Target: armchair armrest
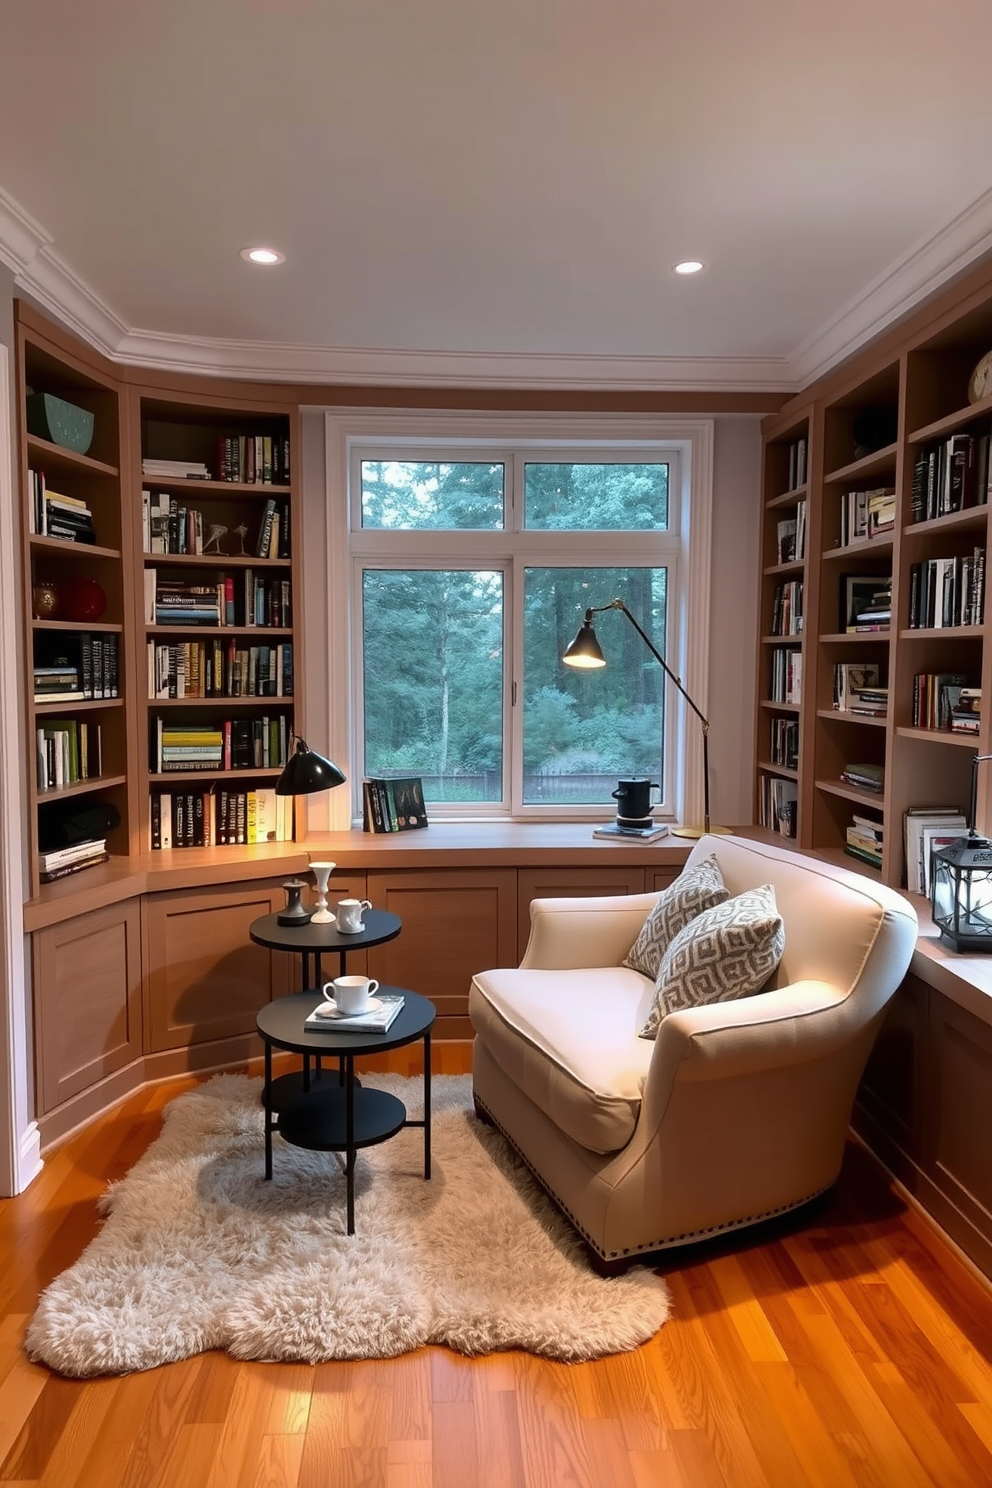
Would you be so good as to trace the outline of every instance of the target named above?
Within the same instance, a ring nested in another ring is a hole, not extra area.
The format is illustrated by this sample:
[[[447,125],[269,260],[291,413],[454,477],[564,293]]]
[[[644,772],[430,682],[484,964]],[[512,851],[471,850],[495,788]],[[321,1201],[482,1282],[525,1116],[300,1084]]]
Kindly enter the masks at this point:
[[[530,907],[531,923],[530,936],[521,966],[528,969],[561,970],[620,965],[637,936],[647,916],[659,897],[658,892],[633,895],[534,899]]]

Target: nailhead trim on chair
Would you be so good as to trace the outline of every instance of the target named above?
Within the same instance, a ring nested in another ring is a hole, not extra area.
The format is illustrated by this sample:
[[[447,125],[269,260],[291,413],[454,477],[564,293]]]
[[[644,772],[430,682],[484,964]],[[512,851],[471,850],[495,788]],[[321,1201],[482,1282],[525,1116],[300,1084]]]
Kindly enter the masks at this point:
[[[537,1181],[553,1200],[594,1253],[605,1262],[621,1260],[626,1257],[669,1248],[695,1240],[734,1230],[793,1211],[828,1191],[832,1184],[828,1184],[791,1203],[738,1219],[682,1233],[632,1247],[605,1253],[559,1196],[536,1169],[509,1133],[507,1133],[485,1102],[475,1095],[475,1101],[486,1113],[490,1120],[532,1173]]]

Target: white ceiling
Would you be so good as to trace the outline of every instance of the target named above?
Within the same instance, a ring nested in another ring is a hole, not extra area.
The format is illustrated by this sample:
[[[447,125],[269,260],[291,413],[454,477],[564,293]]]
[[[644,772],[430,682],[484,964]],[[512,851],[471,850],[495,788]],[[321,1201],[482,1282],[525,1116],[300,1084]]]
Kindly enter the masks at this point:
[[[111,355],[145,364],[303,380],[769,388],[799,387],[992,246],[992,7],[987,0],[693,0],[498,0],[68,0],[4,0],[0,12],[0,253],[23,289]],[[241,261],[240,248],[271,243],[287,253],[286,265],[263,271]],[[686,256],[703,258],[708,271],[692,280],[674,277],[670,265]]]

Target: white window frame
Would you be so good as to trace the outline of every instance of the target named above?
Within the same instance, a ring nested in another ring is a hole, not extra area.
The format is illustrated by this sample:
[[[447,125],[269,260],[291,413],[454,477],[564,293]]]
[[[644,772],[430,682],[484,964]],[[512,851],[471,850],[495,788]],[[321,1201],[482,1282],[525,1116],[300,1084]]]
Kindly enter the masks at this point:
[[[439,411],[325,409],[329,658],[327,732],[333,757],[348,774],[351,790],[330,793],[327,826],[340,830],[360,821],[363,736],[361,669],[361,570],[365,567],[477,567],[505,571],[505,623],[512,614],[513,653],[504,646],[505,697],[509,699],[511,680],[522,680],[522,587],[524,566],[579,566],[590,561],[590,540],[594,541],[596,564],[669,566],[667,659],[703,713],[707,715],[713,422],[665,417],[458,413]],[[361,528],[359,462],[386,453],[397,459],[502,460],[507,463],[507,501],[520,501],[525,460],[589,461],[637,457],[670,461],[669,531],[636,535],[636,548],[629,534],[519,531],[509,512],[504,529],[480,532],[422,532]],[[666,758],[673,792],[656,814],[662,819],[696,819],[702,815],[702,767],[697,720],[670,682],[666,688]],[[448,807],[432,811],[433,819],[571,819],[608,816],[603,807],[520,806],[512,813],[509,805],[522,791],[522,709],[511,709],[511,754],[504,762],[504,803],[500,808]],[[629,623],[606,612],[600,633],[608,651],[612,627]],[[603,594],[594,602],[607,605],[614,595]],[[511,758],[514,778],[506,779]]]

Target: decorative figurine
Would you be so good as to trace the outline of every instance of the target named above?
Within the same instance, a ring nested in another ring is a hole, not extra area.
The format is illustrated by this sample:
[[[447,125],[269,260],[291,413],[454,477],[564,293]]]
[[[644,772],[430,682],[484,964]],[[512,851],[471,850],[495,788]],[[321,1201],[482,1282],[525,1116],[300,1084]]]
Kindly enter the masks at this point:
[[[227,533],[228,529],[225,525],[219,524],[210,524],[209,528],[208,537],[203,549],[203,554],[205,555],[212,552],[222,556],[222,551],[219,546],[220,538]]]
[[[307,886],[305,881],[300,879],[292,879],[282,884],[287,896],[287,904],[277,915],[277,923],[284,926],[299,927],[309,923],[313,913],[302,904],[302,892]]]
[[[327,890],[329,878],[336,865],[334,862],[310,862],[310,870],[314,876],[316,883],[318,895],[315,909],[312,915],[312,923],[317,924],[335,924],[335,916],[328,908]]]
[[[246,555],[245,545],[244,541],[248,531],[248,524],[242,523],[233,529],[235,534],[238,536],[240,544],[240,555]]]

